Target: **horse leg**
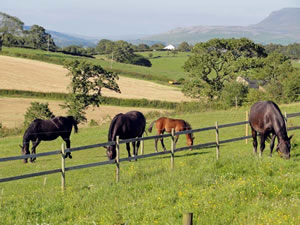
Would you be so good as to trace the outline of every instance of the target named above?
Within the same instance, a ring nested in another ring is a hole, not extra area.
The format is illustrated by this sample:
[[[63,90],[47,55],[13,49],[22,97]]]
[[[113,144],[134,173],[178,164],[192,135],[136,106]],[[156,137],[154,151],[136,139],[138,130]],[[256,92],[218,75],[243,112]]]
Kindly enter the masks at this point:
[[[274,135],[273,133],[270,145],[270,157],[272,157],[272,154],[273,150],[276,137],[275,133]]]
[[[256,156],[257,152],[257,132],[253,129],[251,129],[252,133],[253,143],[253,152]]]
[[[33,143],[33,145],[31,150],[31,154],[36,154],[36,148],[40,143],[41,141],[38,139],[36,139]],[[36,160],[36,157],[34,157],[29,160],[32,162]]]
[[[70,142],[69,138],[65,138],[64,140],[66,144],[67,149],[70,149]],[[67,152],[65,156],[65,158],[69,157],[71,160],[72,158],[71,152]]]
[[[126,147],[128,154],[129,159],[131,157],[130,150],[130,143],[126,143]],[[130,162],[130,159],[129,160]]]
[[[135,158],[135,162],[136,160],[136,156],[138,155],[137,151],[136,144],[135,142],[132,142],[133,150],[133,155]]]
[[[165,152],[166,150],[166,148],[163,141],[163,138],[160,138],[161,144],[164,150]]]
[[[140,141],[137,141],[137,146],[136,155],[138,155],[138,151],[140,146]]]
[[[261,159],[262,155],[263,151],[264,151],[265,145],[265,140],[266,138],[264,134],[261,134],[260,145],[260,155],[259,155]]]
[[[158,140],[158,138],[155,138],[155,151],[158,152],[157,146]]]

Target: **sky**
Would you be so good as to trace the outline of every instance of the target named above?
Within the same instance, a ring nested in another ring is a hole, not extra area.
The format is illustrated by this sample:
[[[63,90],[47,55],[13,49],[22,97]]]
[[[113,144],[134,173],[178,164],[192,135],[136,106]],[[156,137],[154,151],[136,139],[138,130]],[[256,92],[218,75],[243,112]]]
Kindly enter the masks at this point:
[[[0,0],[0,11],[16,17],[23,21],[27,25],[38,24],[46,29],[71,34],[77,34],[85,36],[95,37],[135,35],[148,35],[162,33],[178,27],[208,25],[245,26],[258,23],[269,15],[272,11],[276,11],[285,8],[295,7],[300,8],[300,0],[147,0],[149,1],[141,0]]]

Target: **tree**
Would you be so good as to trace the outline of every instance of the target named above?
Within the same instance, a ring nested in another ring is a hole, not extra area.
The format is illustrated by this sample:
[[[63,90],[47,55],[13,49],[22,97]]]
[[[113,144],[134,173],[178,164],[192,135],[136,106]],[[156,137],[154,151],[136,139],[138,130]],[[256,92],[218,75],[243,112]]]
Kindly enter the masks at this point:
[[[95,65],[86,61],[72,60],[74,61],[65,61],[64,67],[70,71],[68,75],[71,77],[71,82],[69,86],[70,90],[70,96],[62,107],[68,109],[68,114],[74,116],[78,122],[86,121],[85,111],[90,105],[98,107],[101,103],[102,99],[102,89],[105,88],[116,92],[121,93],[118,85],[115,80],[118,80],[118,75],[114,73],[105,71],[100,65]]]
[[[140,44],[137,46],[137,50],[141,51],[145,51],[150,49],[150,47],[146,44]]]
[[[156,50],[160,50],[164,48],[165,46],[163,44],[159,43],[155,44],[154,43],[151,47],[151,49]]]
[[[177,47],[178,51],[184,52],[187,52],[191,50],[190,45],[186,42],[181,42],[183,43],[179,44],[178,49]]]
[[[103,39],[99,41],[96,47],[96,51],[100,54],[110,54],[112,53],[115,46],[114,42],[107,39]]]
[[[53,117],[54,117],[54,115],[49,108],[49,107],[48,103],[31,102],[31,104],[29,108],[27,108],[24,118],[24,127],[28,127],[29,124],[35,119],[49,119]]]
[[[246,99],[248,92],[248,87],[242,84],[235,81],[233,82],[231,82],[225,83],[224,87],[221,94],[221,97],[223,104],[229,107],[234,106],[237,102],[237,105],[241,106]]]
[[[152,65],[150,61],[148,59],[141,55],[134,54],[134,50],[132,49],[131,45],[126,42],[123,42],[119,41],[116,45],[116,47],[113,53],[113,58],[118,62],[130,64],[139,65],[149,67],[153,66]]]
[[[256,72],[253,76],[256,79],[261,80],[265,83],[271,82],[273,80],[279,80],[283,78],[287,77],[288,74],[293,72],[295,70],[294,69],[291,62],[288,57],[284,56],[283,54],[274,52],[275,53],[270,53],[267,57],[262,59],[261,61],[262,65]]]
[[[245,38],[240,39],[213,39],[205,43],[199,43],[194,46],[193,51],[193,55],[189,57],[184,66],[185,71],[189,72],[189,80],[186,81],[183,90],[184,94],[194,98],[207,97],[211,100],[216,97],[219,98],[221,94],[225,82],[229,82],[235,79],[239,75],[247,75],[247,72],[262,66],[260,59],[267,56],[263,47]]]
[[[0,39],[0,52],[2,50],[3,36],[1,34]]]
[[[26,39],[25,37],[26,42],[25,45],[27,45],[29,47],[37,49],[49,50],[54,51],[56,48],[54,41],[51,36],[50,34],[46,33],[46,30],[42,27],[37,25],[33,25],[30,29],[30,30],[26,32]]]

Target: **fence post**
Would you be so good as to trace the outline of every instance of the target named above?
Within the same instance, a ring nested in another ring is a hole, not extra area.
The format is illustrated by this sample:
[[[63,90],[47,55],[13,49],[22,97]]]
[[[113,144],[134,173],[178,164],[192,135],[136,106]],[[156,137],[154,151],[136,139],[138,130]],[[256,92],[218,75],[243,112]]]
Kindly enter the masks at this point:
[[[119,136],[117,136],[116,139],[116,162],[115,160],[116,164],[116,181],[118,184],[119,180],[120,166],[119,167],[120,162],[119,164],[120,155],[119,142]]]
[[[218,161],[220,155],[219,140],[219,135],[218,122],[215,123],[216,129],[216,157]]]
[[[288,120],[287,116],[287,112],[284,113],[285,120],[286,130],[287,128],[287,120]]]
[[[181,224],[186,225],[193,225],[193,213],[185,213],[183,216],[183,223]]]
[[[174,157],[175,141],[175,130],[176,129],[172,128],[171,133],[171,140],[172,138],[171,145],[171,169],[174,169]]]
[[[140,155],[144,155],[144,140],[141,140],[141,146]],[[141,136],[144,137],[144,135]]]
[[[65,189],[65,143],[63,143],[62,145],[61,158],[62,162],[61,166],[62,164],[61,173],[61,188],[63,192]]]
[[[246,123],[247,121],[245,131],[245,136],[248,136],[249,134],[249,115],[247,110],[246,113]],[[248,144],[248,138],[246,138],[245,141],[246,144]]]

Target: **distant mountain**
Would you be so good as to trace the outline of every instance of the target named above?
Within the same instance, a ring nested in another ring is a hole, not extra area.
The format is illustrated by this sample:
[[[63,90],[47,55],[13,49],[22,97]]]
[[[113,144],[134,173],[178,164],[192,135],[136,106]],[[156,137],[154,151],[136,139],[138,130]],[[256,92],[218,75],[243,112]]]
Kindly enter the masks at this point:
[[[258,43],[266,44],[270,43],[285,44],[300,42],[300,8],[286,8],[273,12],[265,19],[258,24],[247,26],[198,26],[178,28],[165,33],[150,36],[142,38],[142,40],[153,41],[158,41],[166,43],[179,44],[184,41],[194,44],[198,42],[203,42],[213,38],[237,38],[246,37]]]

